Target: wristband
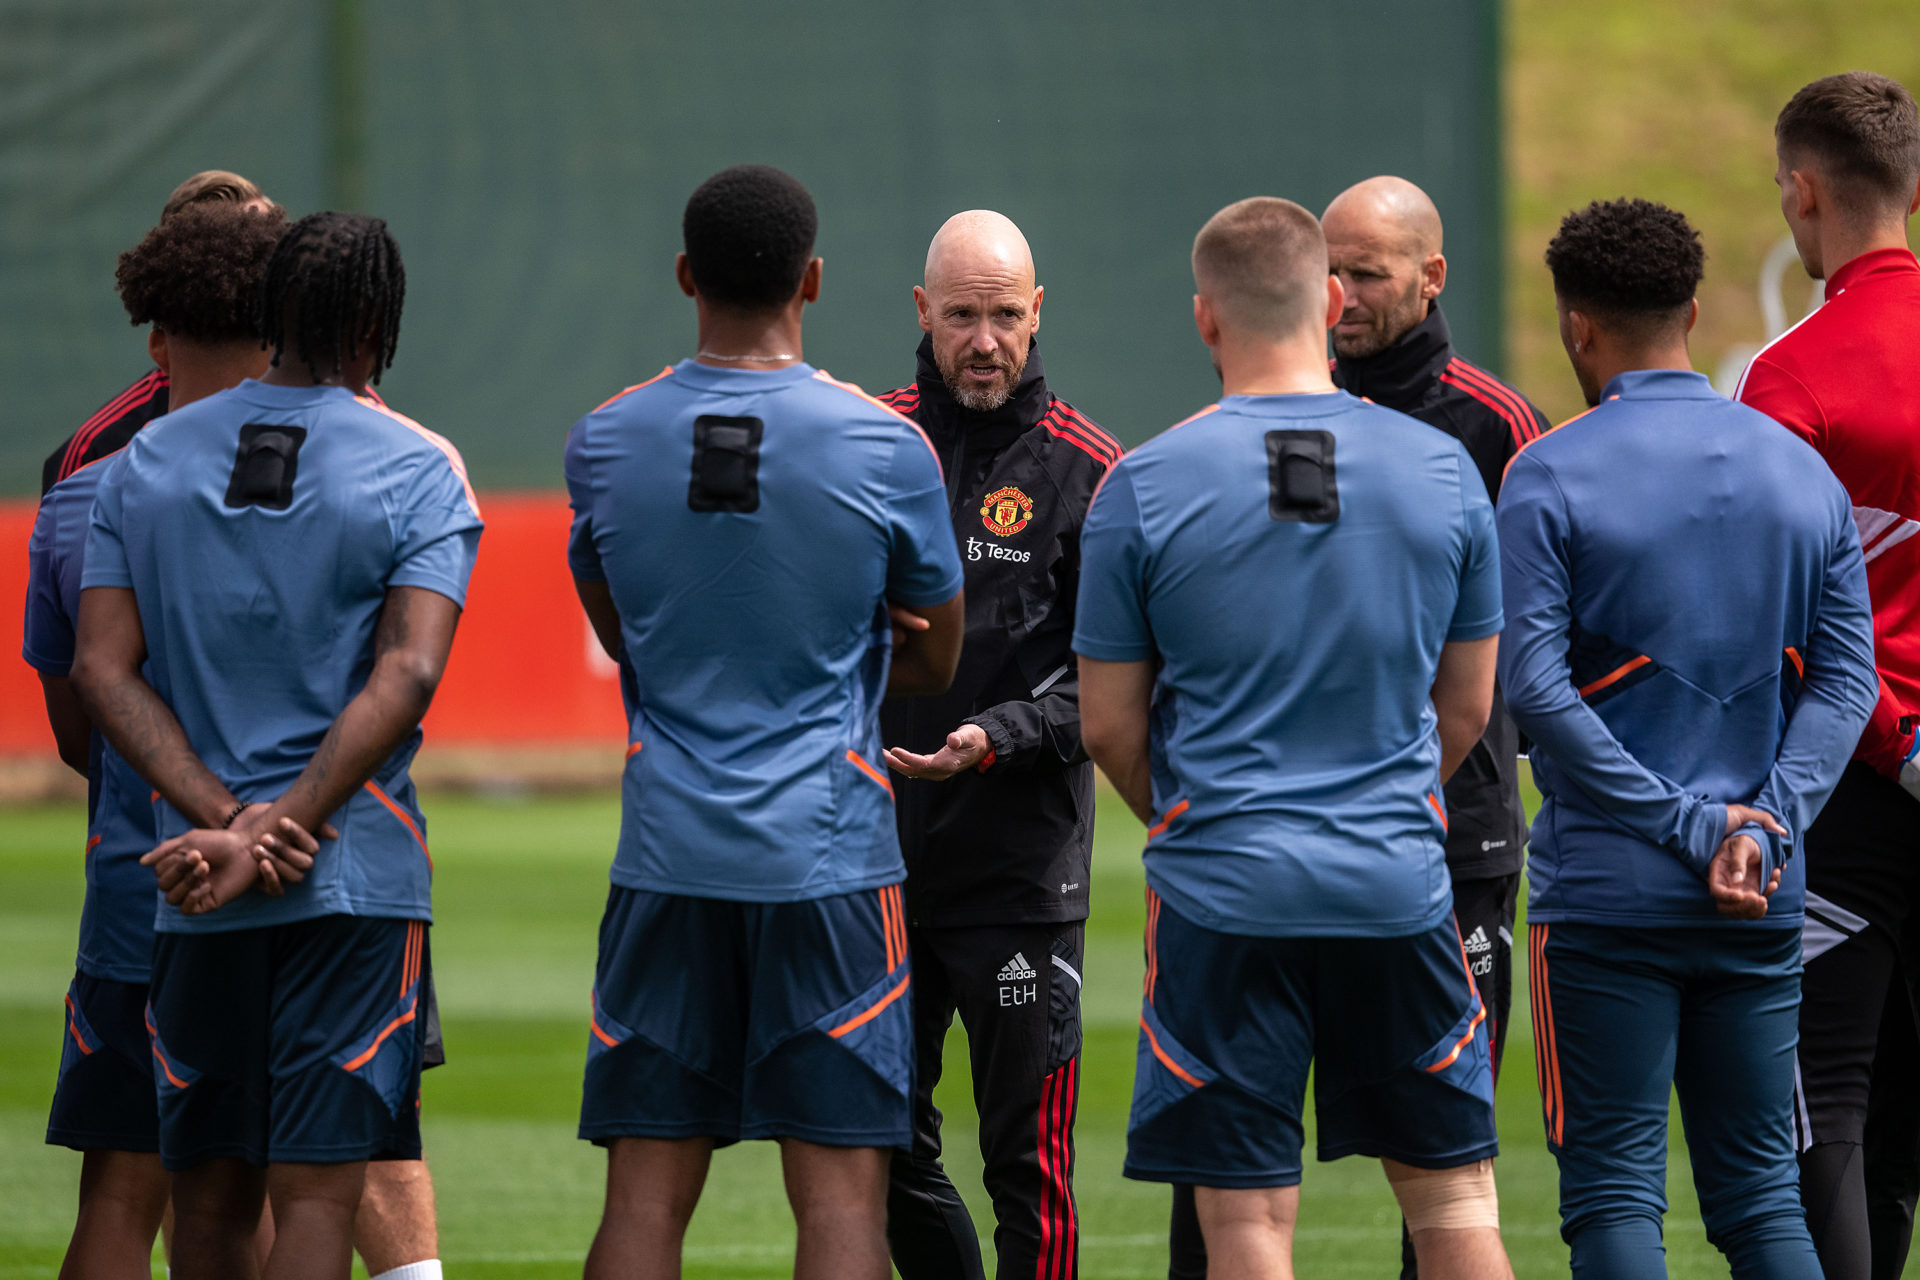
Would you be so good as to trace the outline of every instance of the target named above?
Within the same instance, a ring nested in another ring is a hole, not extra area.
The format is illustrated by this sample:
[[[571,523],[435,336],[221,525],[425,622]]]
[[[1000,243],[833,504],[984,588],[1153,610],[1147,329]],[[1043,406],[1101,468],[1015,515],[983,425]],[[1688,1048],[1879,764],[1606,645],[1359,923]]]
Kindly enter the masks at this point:
[[[249,806],[246,801],[237,801],[234,807],[226,816],[220,825],[222,829],[230,829],[232,824]]]

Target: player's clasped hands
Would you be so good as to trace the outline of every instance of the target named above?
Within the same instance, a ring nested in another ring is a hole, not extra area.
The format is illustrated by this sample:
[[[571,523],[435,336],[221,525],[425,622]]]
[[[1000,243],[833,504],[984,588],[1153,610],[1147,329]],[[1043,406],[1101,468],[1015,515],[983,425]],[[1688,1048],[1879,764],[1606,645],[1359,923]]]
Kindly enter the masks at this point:
[[[243,810],[228,829],[199,828],[168,840],[141,858],[141,864],[152,869],[166,900],[187,915],[207,914],[256,887],[271,897],[283,897],[287,885],[302,881],[319,847],[318,840],[295,820],[282,816],[275,824],[266,821],[271,806],[259,802]],[[339,835],[330,824],[322,824],[320,838],[337,839]]]
[[[1708,867],[1708,888],[1720,913],[1737,919],[1756,920],[1766,916],[1769,898],[1779,887],[1781,874],[1777,867],[1762,887],[1765,857],[1757,841],[1748,835],[1736,834],[1742,826],[1753,824],[1775,834],[1786,835],[1786,830],[1773,815],[1747,805],[1729,804],[1727,808],[1727,834]]]

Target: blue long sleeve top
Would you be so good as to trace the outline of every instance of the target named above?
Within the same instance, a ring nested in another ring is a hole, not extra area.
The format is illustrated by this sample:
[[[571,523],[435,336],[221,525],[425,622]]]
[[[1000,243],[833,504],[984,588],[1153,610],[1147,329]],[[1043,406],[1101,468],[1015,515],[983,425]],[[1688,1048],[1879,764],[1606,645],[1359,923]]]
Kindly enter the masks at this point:
[[[1534,743],[1531,759],[1543,800],[1532,830],[1529,919],[1627,924],[1733,924],[1714,909],[1704,874],[1725,833],[1727,803],[1748,803],[1775,815],[1789,832],[1784,838],[1748,826],[1782,880],[1762,924],[1799,927],[1804,901],[1804,862],[1792,855],[1839,778],[1877,697],[1871,618],[1861,547],[1846,493],[1814,451],[1768,418],[1718,395],[1703,376],[1673,369],[1623,373],[1606,386],[1600,406],[1530,444],[1510,465],[1496,512],[1507,614],[1498,670],[1513,718]]]

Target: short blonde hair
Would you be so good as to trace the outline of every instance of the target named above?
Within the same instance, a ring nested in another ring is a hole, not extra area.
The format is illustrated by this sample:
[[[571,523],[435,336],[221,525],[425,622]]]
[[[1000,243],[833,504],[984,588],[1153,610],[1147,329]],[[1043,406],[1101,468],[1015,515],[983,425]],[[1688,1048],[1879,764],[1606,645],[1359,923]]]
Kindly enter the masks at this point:
[[[1213,301],[1224,324],[1235,331],[1283,338],[1323,318],[1328,262],[1326,240],[1319,222],[1306,208],[1285,199],[1260,197],[1238,201],[1215,214],[1197,235],[1191,256],[1197,292]]]
[[[259,187],[247,178],[229,171],[209,170],[194,174],[176,187],[163,206],[160,221],[165,221],[190,205],[211,202],[224,202],[242,204],[267,199]]]

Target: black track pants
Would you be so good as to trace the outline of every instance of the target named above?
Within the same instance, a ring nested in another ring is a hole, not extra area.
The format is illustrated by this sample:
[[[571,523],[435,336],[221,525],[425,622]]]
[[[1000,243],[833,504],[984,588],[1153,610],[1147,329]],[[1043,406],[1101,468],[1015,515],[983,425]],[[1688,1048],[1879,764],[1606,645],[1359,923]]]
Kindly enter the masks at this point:
[[[1460,882],[1454,885],[1455,915],[1467,960],[1488,1012],[1493,1069],[1497,1080],[1503,1055],[1512,993],[1512,930],[1515,919],[1519,874]],[[1169,1280],[1205,1280],[1207,1269],[1205,1245],[1195,1209],[1192,1187],[1175,1186],[1169,1236]],[[1416,1272],[1411,1240],[1402,1227],[1402,1280],[1415,1280]]]
[[[941,1165],[941,1114],[933,1103],[947,1031],[957,1011],[967,1032],[986,1188],[994,1204],[998,1280],[1069,1280],[1077,1275],[1077,1219],[1071,1190],[1081,1037],[1080,990],[1084,926],[1082,922],[954,928],[909,928],[917,1061],[913,1150],[893,1155],[889,1194],[889,1237],[893,1258],[903,1280],[984,1280],[984,1270],[975,1229],[964,1203]]]
[[[1831,799],[1806,836],[1808,902],[1803,937],[1804,972],[1794,1121],[1802,1152],[1802,1192],[1811,1232],[1828,1280],[1890,1280],[1900,1274],[1910,1241],[1915,1194],[1920,1188],[1920,1042],[1915,1039],[1915,941],[1920,910],[1920,804],[1894,783],[1858,762],[1849,765]]]

